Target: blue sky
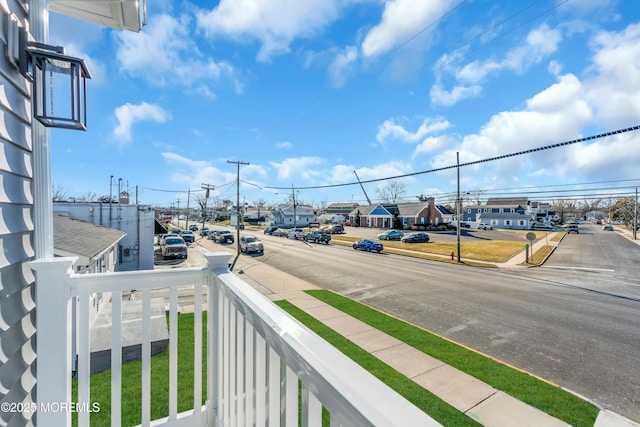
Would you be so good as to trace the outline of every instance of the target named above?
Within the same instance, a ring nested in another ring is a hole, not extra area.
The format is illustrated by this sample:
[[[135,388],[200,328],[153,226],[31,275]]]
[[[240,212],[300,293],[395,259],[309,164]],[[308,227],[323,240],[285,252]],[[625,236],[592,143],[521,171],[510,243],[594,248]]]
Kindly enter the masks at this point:
[[[640,9],[634,0],[578,0],[496,1],[474,0],[235,0],[180,2],[168,0],[148,0],[146,25],[140,33],[121,32],[50,13],[50,43],[65,46],[68,54],[85,58],[94,77],[88,81],[88,131],[51,130],[53,185],[71,196],[109,195],[110,175],[139,194],[140,203],[153,205],[186,204],[186,189],[200,190],[203,183],[215,186],[212,198],[235,200],[236,166],[227,161],[242,161],[240,195],[246,202],[283,201],[295,186],[299,201],[318,205],[339,202],[367,203],[359,185],[325,187],[356,182],[354,170],[363,181],[410,174],[455,165],[458,151],[461,164],[640,124]],[[640,131],[633,132],[460,169],[461,191],[534,193],[549,188],[575,189],[640,185]],[[457,185],[455,169],[397,178],[405,186],[404,201],[417,201],[419,193],[445,200]],[[377,189],[390,181],[364,183],[368,196],[376,203]]]

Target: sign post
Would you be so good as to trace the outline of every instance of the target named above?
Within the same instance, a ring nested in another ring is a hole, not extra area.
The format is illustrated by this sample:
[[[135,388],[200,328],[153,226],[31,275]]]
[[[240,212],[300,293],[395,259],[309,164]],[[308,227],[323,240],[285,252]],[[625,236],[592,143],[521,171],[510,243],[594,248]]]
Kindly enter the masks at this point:
[[[536,234],[533,232],[528,232],[526,235],[526,239],[530,241],[530,242],[531,243],[526,245],[526,262],[528,265],[529,261],[529,248],[531,248],[531,258],[533,263],[533,246],[534,242],[536,239]]]

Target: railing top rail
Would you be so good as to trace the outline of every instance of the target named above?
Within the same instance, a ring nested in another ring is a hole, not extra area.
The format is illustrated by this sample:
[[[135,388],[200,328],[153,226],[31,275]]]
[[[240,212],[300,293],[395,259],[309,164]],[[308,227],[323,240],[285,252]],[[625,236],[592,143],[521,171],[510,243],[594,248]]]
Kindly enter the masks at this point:
[[[105,273],[71,274],[70,279],[70,283],[72,287],[81,288],[85,291],[90,293],[94,292],[119,291],[153,289],[188,285],[198,283],[205,283],[205,279],[207,272],[207,266],[203,267],[172,269],[119,272]]]

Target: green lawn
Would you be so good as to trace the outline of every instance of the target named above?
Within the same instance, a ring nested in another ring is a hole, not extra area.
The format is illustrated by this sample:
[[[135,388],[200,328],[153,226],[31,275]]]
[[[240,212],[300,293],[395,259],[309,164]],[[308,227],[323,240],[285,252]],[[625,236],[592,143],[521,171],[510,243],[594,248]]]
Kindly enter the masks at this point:
[[[194,349],[194,314],[180,314],[178,320],[178,412],[186,411],[193,408]],[[122,426],[140,425],[141,421],[141,398],[142,394],[141,373],[141,361],[133,361],[122,365]],[[151,356],[151,420],[169,416],[169,351]],[[91,414],[90,422],[92,426],[111,426],[111,369],[90,376],[90,401],[100,403],[100,411]],[[204,345],[203,353],[202,402],[206,401],[206,345]],[[203,343],[206,343],[206,325],[207,313],[203,312],[202,318],[203,330]],[[77,402],[77,381],[74,380],[72,394]],[[73,426],[77,425],[77,420],[74,413]]]
[[[588,402],[545,381],[526,373],[498,362],[492,359],[403,321],[387,315],[375,309],[332,292],[323,290],[312,290],[306,292],[334,307],[444,362],[538,409],[575,426],[592,427],[599,412],[598,408]],[[299,319],[304,323],[308,320],[305,316]],[[322,329],[318,333],[324,338]],[[352,357],[350,353],[344,351],[348,356]],[[435,414],[426,411],[435,418]],[[301,313],[291,312],[297,316]],[[354,353],[360,357],[358,351]],[[281,303],[285,308],[287,304]],[[330,333],[329,338],[333,339]]]

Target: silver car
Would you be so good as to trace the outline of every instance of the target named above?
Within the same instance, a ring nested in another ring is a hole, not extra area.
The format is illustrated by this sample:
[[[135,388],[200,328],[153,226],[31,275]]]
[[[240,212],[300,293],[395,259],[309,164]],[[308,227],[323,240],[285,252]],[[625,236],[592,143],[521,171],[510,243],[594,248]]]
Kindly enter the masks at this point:
[[[250,253],[254,252],[263,253],[264,251],[264,247],[262,243],[259,238],[251,236],[244,236],[240,238],[240,251],[246,253]]]
[[[186,259],[187,257],[187,245],[183,238],[176,236],[174,237],[168,237],[164,239],[164,243],[162,246],[162,255],[164,259],[171,257],[178,257]]]

